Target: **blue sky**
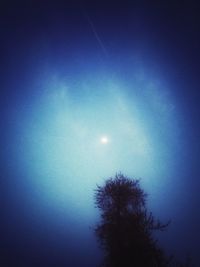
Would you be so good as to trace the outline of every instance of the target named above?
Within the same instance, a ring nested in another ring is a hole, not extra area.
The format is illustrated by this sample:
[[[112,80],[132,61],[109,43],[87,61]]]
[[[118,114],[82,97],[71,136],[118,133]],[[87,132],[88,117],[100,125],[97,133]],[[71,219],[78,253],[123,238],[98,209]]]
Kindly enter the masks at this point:
[[[134,4],[129,3],[96,5],[88,3],[65,4],[61,2],[55,3],[50,1],[48,5],[42,2],[2,5],[1,30],[3,41],[1,45],[2,59],[2,77],[1,102],[3,135],[1,139],[4,149],[1,157],[2,167],[2,190],[5,202],[3,210],[5,216],[3,245],[6,256],[2,259],[9,263],[9,257],[18,258],[21,266],[26,266],[28,259],[23,252],[24,246],[34,265],[39,258],[43,265],[48,266],[51,261],[63,266],[68,263],[78,267],[84,261],[87,266],[94,266],[99,260],[101,253],[98,249],[92,227],[98,219],[98,212],[94,207],[94,188],[107,178],[120,171],[133,178],[141,178],[141,184],[149,196],[149,206],[156,216],[164,220],[172,219],[172,223],[160,241],[169,252],[175,253],[179,259],[191,254],[198,266],[198,240],[197,226],[200,218],[197,211],[199,198],[197,189],[199,184],[198,150],[199,146],[198,103],[199,98],[198,79],[199,38],[197,28],[199,24],[194,5],[185,4],[181,7],[176,3],[167,7],[163,4]],[[105,135],[109,141],[103,145],[101,139]],[[52,258],[46,255],[53,252]],[[83,244],[88,244],[89,250]]]

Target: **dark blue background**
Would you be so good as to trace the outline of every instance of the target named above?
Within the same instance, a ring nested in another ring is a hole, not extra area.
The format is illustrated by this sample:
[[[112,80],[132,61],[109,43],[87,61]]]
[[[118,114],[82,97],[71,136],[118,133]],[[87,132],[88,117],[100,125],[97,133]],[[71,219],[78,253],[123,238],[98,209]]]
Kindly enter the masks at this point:
[[[178,118],[174,118],[183,133],[180,137],[178,151],[174,152],[179,162],[176,169],[173,173],[175,177],[170,181],[171,185],[166,198],[173,197],[173,206],[181,207],[181,213],[170,212],[171,206],[167,206],[166,215],[162,207],[155,209],[164,218],[172,216],[173,225],[160,241],[168,251],[176,254],[178,258],[183,260],[190,254],[196,266],[200,265],[199,254],[200,241],[199,230],[200,221],[199,206],[199,157],[200,146],[199,137],[199,100],[200,96],[199,85],[200,70],[199,66],[200,58],[200,22],[198,5],[193,1],[92,1],[73,2],[63,1],[1,1],[0,8],[0,76],[1,140],[0,205],[1,209],[0,232],[0,265],[5,267],[16,266],[96,266],[102,254],[98,251],[90,226],[94,222],[82,221],[82,217],[74,225],[74,220],[68,215],[60,213],[55,207],[47,209],[48,203],[39,205],[36,192],[30,202],[29,195],[33,192],[33,187],[25,181],[26,172],[22,172],[23,164],[19,164],[18,158],[24,147],[15,144],[16,136],[21,135],[16,130],[16,123],[23,126],[23,119],[14,116],[15,111],[24,114],[31,111],[41,93],[37,83],[41,79],[46,78],[56,71],[62,78],[66,76],[73,80],[82,80],[92,69],[94,77],[98,72],[111,73],[130,84],[134,69],[141,65],[149,76],[160,76],[171,88],[173,97],[181,113]],[[93,32],[87,17],[92,21],[106,52],[101,46]],[[72,92],[75,105],[80,101],[80,92]],[[132,93],[131,88],[127,93],[131,97]],[[72,214],[77,212],[73,209]]]

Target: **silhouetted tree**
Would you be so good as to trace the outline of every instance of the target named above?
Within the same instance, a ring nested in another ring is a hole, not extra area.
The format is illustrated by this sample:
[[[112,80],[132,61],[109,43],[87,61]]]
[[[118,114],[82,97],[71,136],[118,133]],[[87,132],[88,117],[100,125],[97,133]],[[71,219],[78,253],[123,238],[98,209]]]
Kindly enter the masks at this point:
[[[168,266],[168,261],[163,252],[158,246],[157,243],[152,234],[154,230],[164,230],[168,224],[163,224],[159,221],[154,219],[152,213],[147,211],[146,204],[146,198],[147,196],[140,187],[139,180],[130,179],[121,174],[116,174],[116,176],[107,180],[103,186],[97,186],[95,193],[95,198],[96,206],[101,210],[101,222],[96,226],[95,231],[101,245],[105,252],[105,259],[102,266],[111,267],[161,267]]]

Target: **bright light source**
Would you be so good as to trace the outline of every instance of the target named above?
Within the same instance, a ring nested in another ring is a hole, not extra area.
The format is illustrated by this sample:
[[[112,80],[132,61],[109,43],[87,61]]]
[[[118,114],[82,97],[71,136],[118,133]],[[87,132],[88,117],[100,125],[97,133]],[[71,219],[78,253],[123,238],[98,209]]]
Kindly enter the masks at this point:
[[[101,143],[103,144],[107,144],[108,142],[108,138],[105,136],[104,135],[101,139]]]

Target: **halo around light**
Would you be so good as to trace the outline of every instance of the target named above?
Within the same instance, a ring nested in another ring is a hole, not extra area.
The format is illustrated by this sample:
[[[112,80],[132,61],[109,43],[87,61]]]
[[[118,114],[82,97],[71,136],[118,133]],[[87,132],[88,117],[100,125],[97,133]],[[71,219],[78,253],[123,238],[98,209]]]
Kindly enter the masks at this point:
[[[102,144],[107,144],[109,141],[107,136],[102,136],[100,140]]]

